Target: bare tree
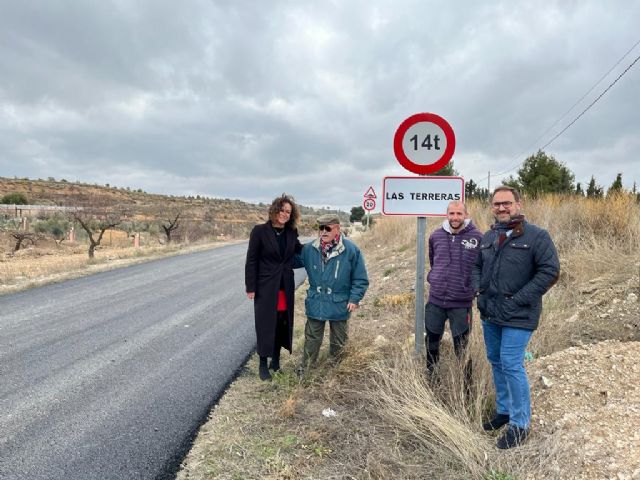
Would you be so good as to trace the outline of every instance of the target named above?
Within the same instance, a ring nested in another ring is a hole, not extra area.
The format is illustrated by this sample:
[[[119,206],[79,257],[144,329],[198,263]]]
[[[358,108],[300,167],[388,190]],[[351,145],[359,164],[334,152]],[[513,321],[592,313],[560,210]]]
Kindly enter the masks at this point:
[[[83,230],[87,233],[90,244],[88,250],[88,256],[91,260],[95,255],[95,249],[100,245],[103,236],[106,231],[115,227],[120,223],[126,214],[114,208],[84,208],[75,210],[69,214],[73,220],[79,223]]]
[[[14,252],[17,252],[25,241],[28,241],[35,245],[37,237],[35,233],[26,232],[22,231],[14,231],[10,234],[16,241],[14,248]]]
[[[177,213],[172,213],[169,218],[161,224],[166,236],[166,242],[167,244],[171,242],[171,235],[173,231],[177,229],[180,225],[179,218],[182,212],[178,211]]]

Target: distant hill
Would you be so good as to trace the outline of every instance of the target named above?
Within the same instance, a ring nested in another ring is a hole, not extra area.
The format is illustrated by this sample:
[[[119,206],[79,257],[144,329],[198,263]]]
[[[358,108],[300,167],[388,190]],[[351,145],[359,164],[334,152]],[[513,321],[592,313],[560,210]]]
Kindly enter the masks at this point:
[[[37,180],[0,177],[0,198],[11,193],[21,193],[26,197],[29,204],[73,207],[94,204],[126,208],[135,222],[160,222],[175,216],[179,211],[182,222],[203,227],[209,234],[228,235],[238,238],[247,236],[253,226],[267,220],[268,204],[253,204],[238,200],[196,196],[192,197],[153,194],[145,193],[142,189],[120,188],[108,185],[101,185],[52,179],[44,180]],[[300,206],[302,216],[300,228],[302,234],[309,234],[319,214],[338,211]],[[348,219],[348,213],[339,212],[341,218]]]

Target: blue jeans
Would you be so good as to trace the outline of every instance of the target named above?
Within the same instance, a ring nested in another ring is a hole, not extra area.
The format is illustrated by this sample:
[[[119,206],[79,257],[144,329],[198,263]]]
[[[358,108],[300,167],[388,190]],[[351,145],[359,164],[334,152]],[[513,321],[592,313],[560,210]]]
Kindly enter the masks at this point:
[[[528,429],[530,425],[531,414],[530,393],[528,379],[524,366],[525,349],[534,331],[530,330],[496,325],[482,320],[483,333],[488,360],[492,366],[493,376],[496,393],[496,409],[498,414],[509,414],[509,423],[521,428]]]

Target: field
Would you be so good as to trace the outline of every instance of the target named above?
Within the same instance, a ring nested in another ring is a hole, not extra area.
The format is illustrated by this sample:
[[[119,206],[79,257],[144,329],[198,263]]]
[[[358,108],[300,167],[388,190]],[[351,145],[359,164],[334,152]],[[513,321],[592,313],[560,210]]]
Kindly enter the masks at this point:
[[[365,254],[371,285],[361,309],[350,321],[350,345],[346,357],[338,364],[330,364],[324,356],[313,372],[299,381],[294,372],[302,346],[304,286],[296,298],[296,341],[293,352],[272,382],[261,382],[257,376],[257,362],[254,357],[210,414],[210,420],[203,426],[177,478],[182,479],[380,479],[385,478],[492,479],[640,478],[640,433],[640,367],[640,206],[628,196],[599,200],[553,197],[523,203],[528,220],[549,230],[561,255],[562,272],[559,283],[545,296],[543,319],[529,346],[530,356],[526,364],[532,387],[533,417],[532,435],[525,446],[505,452],[495,449],[495,436],[482,433],[481,422],[493,405],[491,371],[486,361],[479,322],[475,323],[467,357],[474,365],[474,383],[471,395],[465,395],[450,340],[446,335],[436,381],[425,378],[424,358],[413,355],[415,256],[415,219],[382,218],[373,230],[355,239]],[[492,222],[486,204],[470,203],[471,216],[483,232]],[[439,227],[440,221],[429,219],[429,230]],[[322,415],[330,407],[336,416]]]

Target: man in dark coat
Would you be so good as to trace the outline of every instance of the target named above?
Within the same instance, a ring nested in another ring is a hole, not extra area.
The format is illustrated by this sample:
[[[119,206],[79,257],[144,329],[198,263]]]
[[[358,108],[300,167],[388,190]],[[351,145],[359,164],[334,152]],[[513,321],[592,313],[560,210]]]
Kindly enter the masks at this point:
[[[245,267],[245,284],[248,298],[254,300],[255,324],[257,340],[257,353],[260,358],[259,374],[262,380],[271,379],[269,369],[276,371],[280,369],[280,349],[284,346],[291,354],[293,334],[294,295],[295,289],[293,266],[294,255],[303,248],[298,239],[296,224],[299,217],[299,211],[291,196],[284,195],[275,199],[270,208],[269,215],[270,219],[265,223],[254,227],[250,235]],[[271,357],[271,364],[267,367],[267,357]]]
[[[557,280],[560,267],[557,253],[549,233],[545,230],[527,222],[521,213],[520,196],[515,189],[505,186],[497,187],[492,196],[492,211],[496,221],[491,230],[483,236],[473,272],[473,283],[475,291],[479,293],[477,305],[482,319],[483,333],[488,359],[491,363],[496,393],[496,415],[482,426],[485,431],[497,430],[508,423],[507,430],[498,438],[497,447],[503,449],[515,447],[523,443],[529,435],[531,412],[529,383],[524,365],[525,350],[533,332],[537,328],[542,308],[542,297]]]

